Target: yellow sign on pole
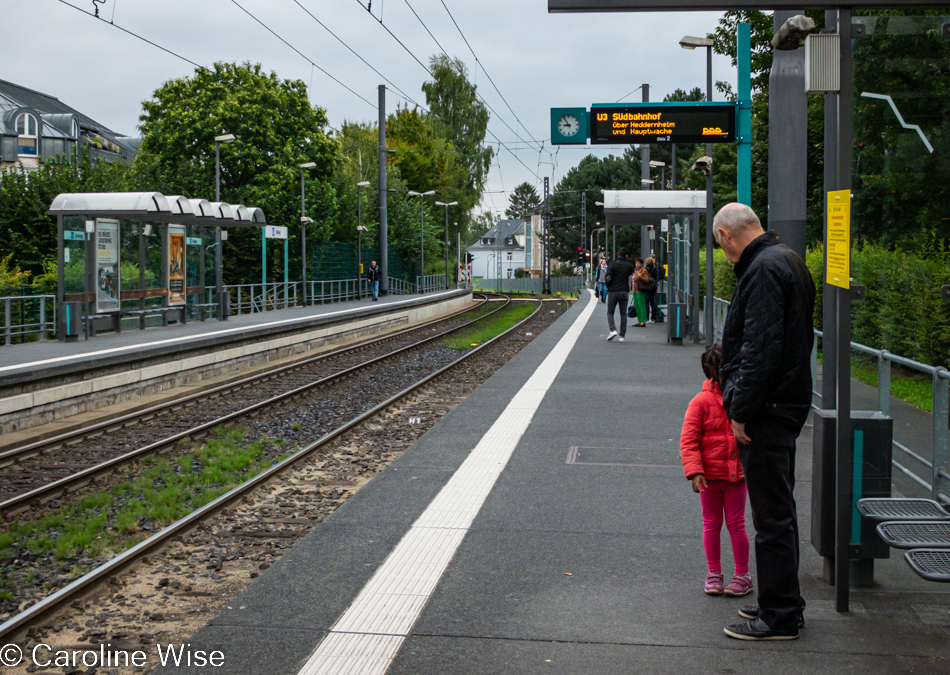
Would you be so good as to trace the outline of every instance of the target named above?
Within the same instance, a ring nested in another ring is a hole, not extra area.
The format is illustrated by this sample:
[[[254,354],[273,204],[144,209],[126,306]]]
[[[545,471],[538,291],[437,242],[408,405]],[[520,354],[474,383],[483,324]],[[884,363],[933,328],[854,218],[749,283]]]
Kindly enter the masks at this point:
[[[828,192],[827,235],[827,250],[826,283],[845,289],[850,289],[850,251],[851,247],[850,224],[850,210],[851,190],[840,190]]]

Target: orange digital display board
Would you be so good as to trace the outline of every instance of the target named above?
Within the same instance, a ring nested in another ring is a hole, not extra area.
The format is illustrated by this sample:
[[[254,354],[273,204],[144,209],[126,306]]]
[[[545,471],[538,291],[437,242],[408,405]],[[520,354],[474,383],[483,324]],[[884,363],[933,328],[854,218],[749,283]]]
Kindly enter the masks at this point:
[[[590,111],[590,139],[592,144],[686,143],[718,143],[735,142],[736,116],[736,105],[732,103],[655,104],[645,104],[618,106],[593,106]]]

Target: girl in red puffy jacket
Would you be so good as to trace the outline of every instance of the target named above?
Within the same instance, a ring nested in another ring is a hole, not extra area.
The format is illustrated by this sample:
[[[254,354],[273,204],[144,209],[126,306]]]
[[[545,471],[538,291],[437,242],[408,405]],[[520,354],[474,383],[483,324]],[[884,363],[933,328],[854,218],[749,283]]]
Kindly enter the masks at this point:
[[[686,477],[691,482],[693,491],[699,493],[703,516],[703,541],[708,569],[704,589],[707,594],[716,595],[744,596],[752,591],[753,586],[749,568],[749,540],[745,525],[746,486],[737,451],[737,443],[722,403],[722,395],[719,384],[719,370],[722,356],[721,345],[715,344],[703,353],[701,363],[707,379],[701,392],[692,399],[686,413],[681,436],[681,456]],[[724,517],[732,544],[735,566],[735,574],[730,584],[724,588],[720,556],[720,533]]]

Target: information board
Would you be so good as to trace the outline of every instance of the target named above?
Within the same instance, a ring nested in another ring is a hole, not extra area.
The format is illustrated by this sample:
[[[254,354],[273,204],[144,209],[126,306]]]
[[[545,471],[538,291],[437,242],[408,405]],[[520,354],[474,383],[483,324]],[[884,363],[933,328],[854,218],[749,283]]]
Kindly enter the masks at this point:
[[[670,104],[653,104],[645,103],[619,106],[593,106],[590,111],[590,138],[592,144],[691,143],[734,143],[736,139],[736,103]]]
[[[116,312],[120,310],[119,237],[119,222],[112,220],[96,220],[95,225],[96,255],[96,313]]]
[[[828,192],[827,235],[827,252],[826,283],[845,289],[850,289],[850,251],[851,247],[850,224],[850,210],[851,190],[846,190]]]
[[[169,254],[168,285],[168,305],[180,305],[186,302],[185,274],[186,268],[186,252],[185,243],[186,235],[184,226],[170,225],[168,229],[168,248]]]

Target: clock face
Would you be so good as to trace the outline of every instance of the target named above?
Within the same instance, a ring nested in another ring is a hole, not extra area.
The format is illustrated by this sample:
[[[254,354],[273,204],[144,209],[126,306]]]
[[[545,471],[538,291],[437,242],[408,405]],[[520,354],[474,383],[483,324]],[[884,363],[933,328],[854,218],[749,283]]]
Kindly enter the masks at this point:
[[[580,129],[580,123],[577,117],[571,114],[565,114],[558,120],[557,127],[558,131],[565,137],[571,137],[578,133]]]

